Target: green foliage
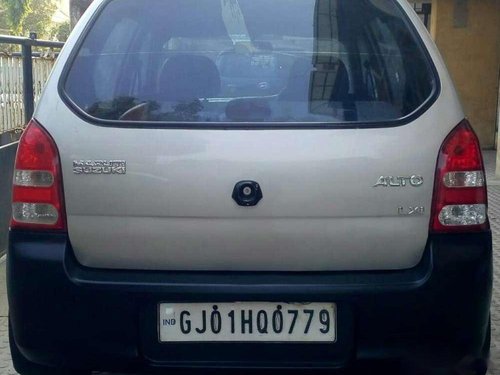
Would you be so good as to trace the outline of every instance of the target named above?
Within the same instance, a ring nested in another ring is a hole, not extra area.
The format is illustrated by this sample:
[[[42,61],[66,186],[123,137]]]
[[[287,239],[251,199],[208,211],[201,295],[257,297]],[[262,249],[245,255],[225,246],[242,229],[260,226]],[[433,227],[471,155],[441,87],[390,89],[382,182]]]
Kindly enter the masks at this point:
[[[28,36],[30,32],[36,32],[39,39],[51,39],[53,35],[54,24],[52,18],[57,8],[55,4],[52,0],[31,0],[31,5],[30,9],[26,14],[20,35]]]
[[[1,1],[0,4],[0,33],[4,34],[8,34],[10,31],[10,25],[7,18],[7,12],[5,7],[3,3]]]
[[[28,36],[30,32],[35,32],[39,39],[55,39],[65,41],[69,33],[69,23],[56,24],[52,20],[57,7],[53,0],[0,0],[0,29],[7,29],[12,35]]]
[[[7,22],[10,28],[13,33],[18,35],[22,32],[25,20],[28,14],[32,11],[31,6],[32,0],[1,0],[4,8],[6,12]]]
[[[69,36],[71,29],[70,23],[71,22],[67,21],[66,22],[58,24],[55,28],[54,33],[55,38],[59,41],[61,41],[65,42]]]

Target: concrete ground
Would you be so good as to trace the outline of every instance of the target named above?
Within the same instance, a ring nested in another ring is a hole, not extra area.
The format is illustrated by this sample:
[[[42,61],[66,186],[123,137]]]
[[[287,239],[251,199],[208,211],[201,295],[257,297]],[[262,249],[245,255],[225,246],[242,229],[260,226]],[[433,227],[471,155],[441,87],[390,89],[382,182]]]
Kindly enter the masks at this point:
[[[494,258],[495,275],[500,275],[500,180],[494,179],[495,161],[495,152],[487,150],[484,154],[489,187],[489,213],[493,232]],[[12,367],[8,341],[7,320],[8,309],[5,280],[5,261],[0,259],[0,375],[15,375],[16,373]],[[493,298],[491,307],[492,321],[491,360],[489,374],[494,375],[500,375],[500,279],[495,276]]]

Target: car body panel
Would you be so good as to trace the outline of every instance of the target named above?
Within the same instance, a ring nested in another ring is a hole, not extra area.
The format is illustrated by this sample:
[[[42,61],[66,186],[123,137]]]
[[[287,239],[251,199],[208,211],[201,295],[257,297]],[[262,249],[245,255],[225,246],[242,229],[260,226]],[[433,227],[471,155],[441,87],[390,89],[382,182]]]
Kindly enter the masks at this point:
[[[439,96],[429,109],[405,125],[390,127],[327,129],[270,129],[260,128],[194,129],[119,127],[91,124],[69,108],[59,95],[43,95],[35,116],[50,133],[58,146],[61,159],[69,236],[77,258],[85,266],[103,268],[179,270],[311,271],[413,268],[421,258],[427,241],[436,159],[443,139],[464,116],[446,68],[427,32],[409,5],[402,1],[401,5],[407,12],[421,35],[435,65],[440,81]],[[61,53],[45,91],[56,92],[65,63],[80,34],[100,2],[96,1],[80,22]],[[73,161],[125,160],[126,174],[74,174]],[[239,207],[231,197],[235,184],[242,180],[256,181],[262,188],[263,198],[256,207]],[[381,177],[415,176],[424,178],[421,186],[375,186]],[[420,209],[412,215],[406,215],[416,207]]]

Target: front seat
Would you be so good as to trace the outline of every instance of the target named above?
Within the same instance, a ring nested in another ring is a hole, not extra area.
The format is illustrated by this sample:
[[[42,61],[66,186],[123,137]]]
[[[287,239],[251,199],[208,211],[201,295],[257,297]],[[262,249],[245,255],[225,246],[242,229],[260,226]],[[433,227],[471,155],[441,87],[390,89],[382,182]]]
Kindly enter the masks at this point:
[[[170,57],[162,64],[158,78],[158,93],[162,101],[177,102],[189,102],[201,98],[214,97],[219,93],[221,85],[220,74],[214,62],[206,56],[187,54],[179,54]]]

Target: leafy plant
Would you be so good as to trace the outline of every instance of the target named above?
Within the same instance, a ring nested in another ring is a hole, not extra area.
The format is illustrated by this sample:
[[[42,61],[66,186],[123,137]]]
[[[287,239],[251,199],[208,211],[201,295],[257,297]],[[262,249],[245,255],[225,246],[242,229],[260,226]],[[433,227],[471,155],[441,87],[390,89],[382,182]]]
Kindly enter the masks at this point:
[[[32,0],[1,0],[2,6],[5,10],[5,12],[7,23],[14,34],[19,34],[23,31],[24,23],[28,15],[32,10],[31,6]]]
[[[54,0],[0,0],[0,29],[7,29],[12,35],[27,36],[32,32],[36,33],[39,39],[47,39],[51,40],[55,39],[65,41],[70,31],[69,22],[61,23],[55,23],[52,19],[57,9]]]

